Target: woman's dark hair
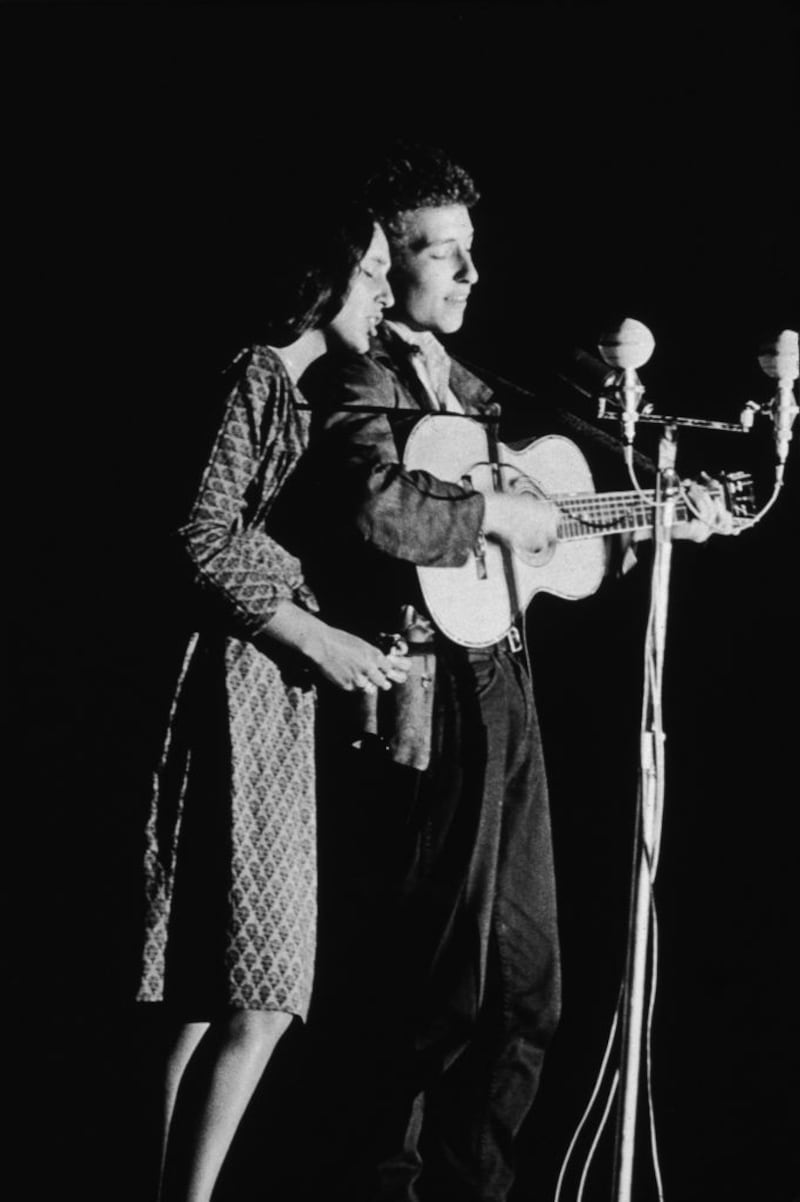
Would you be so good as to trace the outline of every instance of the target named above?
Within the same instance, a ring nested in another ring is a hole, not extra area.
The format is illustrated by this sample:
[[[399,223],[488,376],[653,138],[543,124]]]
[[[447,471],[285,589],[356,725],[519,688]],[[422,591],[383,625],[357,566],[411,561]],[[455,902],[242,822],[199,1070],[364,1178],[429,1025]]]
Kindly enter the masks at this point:
[[[281,230],[281,242],[271,251],[265,295],[265,308],[261,322],[266,341],[278,346],[287,345],[308,330],[327,325],[340,310],[348,294],[354,272],[366,253],[374,235],[375,219],[365,207],[352,204],[340,205],[327,210],[317,201],[317,211],[307,216],[297,210]]]

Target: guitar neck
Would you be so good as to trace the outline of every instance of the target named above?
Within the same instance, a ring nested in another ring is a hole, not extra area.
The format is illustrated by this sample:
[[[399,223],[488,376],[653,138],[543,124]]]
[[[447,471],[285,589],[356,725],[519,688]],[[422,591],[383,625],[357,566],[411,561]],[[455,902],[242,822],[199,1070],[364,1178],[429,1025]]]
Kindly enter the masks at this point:
[[[631,491],[613,493],[577,495],[555,495],[550,498],[559,508],[561,515],[558,530],[558,541],[566,541],[590,538],[613,533],[633,532],[639,530],[652,530],[654,523],[655,494],[653,490]],[[674,521],[685,521],[691,516],[685,501],[677,498],[674,503]]]

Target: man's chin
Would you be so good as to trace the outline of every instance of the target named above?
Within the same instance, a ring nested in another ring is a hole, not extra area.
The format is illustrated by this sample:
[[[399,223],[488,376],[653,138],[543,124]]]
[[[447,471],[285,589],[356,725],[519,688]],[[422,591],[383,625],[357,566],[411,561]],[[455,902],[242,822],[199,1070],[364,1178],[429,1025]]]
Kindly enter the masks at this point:
[[[464,321],[465,314],[465,310],[450,314],[440,323],[439,332],[445,334],[449,334],[454,333],[461,329]]]

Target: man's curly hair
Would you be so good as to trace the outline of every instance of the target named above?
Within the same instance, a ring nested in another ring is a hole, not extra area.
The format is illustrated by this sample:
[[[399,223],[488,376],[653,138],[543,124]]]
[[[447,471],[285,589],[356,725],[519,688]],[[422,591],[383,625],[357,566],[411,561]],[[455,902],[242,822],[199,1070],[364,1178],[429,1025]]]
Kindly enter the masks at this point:
[[[391,246],[397,248],[404,246],[411,213],[424,208],[433,208],[455,205],[473,206],[481,197],[472,177],[442,149],[422,144],[400,142],[380,161],[368,177],[364,191],[365,202],[383,227]]]

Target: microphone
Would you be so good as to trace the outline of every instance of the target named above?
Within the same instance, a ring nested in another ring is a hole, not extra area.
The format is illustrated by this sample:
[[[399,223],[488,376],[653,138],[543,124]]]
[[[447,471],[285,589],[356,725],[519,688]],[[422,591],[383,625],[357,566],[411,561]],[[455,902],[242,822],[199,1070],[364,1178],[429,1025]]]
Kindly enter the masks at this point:
[[[777,380],[777,390],[770,407],[774,426],[774,437],[778,464],[782,466],[786,460],[792,435],[792,426],[799,410],[794,395],[794,382],[800,374],[800,358],[798,346],[798,331],[784,330],[775,337],[765,341],[759,349],[759,364],[767,376]]]
[[[598,347],[602,360],[619,373],[619,392],[621,396],[622,422],[625,440],[632,445],[639,404],[644,394],[644,389],[635,370],[642,366],[651,358],[655,345],[654,336],[643,323],[631,318],[625,318],[619,326],[613,327],[600,336]]]
[[[605,364],[581,348],[573,347],[567,357],[563,358],[553,370],[553,374],[560,381],[589,400],[595,400],[606,395],[616,380],[616,373]]]

